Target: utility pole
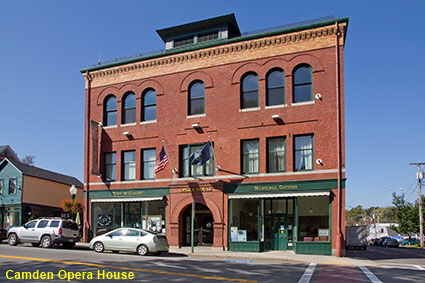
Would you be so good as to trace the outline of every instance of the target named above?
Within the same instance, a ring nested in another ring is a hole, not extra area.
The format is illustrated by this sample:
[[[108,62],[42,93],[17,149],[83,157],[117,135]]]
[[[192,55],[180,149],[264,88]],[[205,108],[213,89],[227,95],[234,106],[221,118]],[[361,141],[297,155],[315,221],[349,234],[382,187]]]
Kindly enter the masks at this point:
[[[420,247],[423,248],[424,248],[423,228],[423,214],[422,205],[423,207],[422,201],[421,184],[421,180],[424,179],[424,173],[425,172],[421,171],[421,165],[425,165],[425,163],[411,163],[408,165],[416,165],[418,169],[417,175],[418,183],[418,195],[419,215],[419,221],[420,243]]]

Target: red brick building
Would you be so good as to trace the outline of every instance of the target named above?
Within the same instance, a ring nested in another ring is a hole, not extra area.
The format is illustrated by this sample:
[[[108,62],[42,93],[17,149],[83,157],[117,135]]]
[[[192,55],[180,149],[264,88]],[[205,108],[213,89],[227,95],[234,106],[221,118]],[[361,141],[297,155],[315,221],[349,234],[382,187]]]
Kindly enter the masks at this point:
[[[266,32],[242,34],[233,14],[156,31],[164,41],[166,50],[154,54],[118,60],[81,70],[86,82],[85,182],[88,193],[87,203],[86,238],[120,226],[134,226],[166,233],[171,246],[196,245],[209,245],[233,250],[258,251],[292,249],[299,253],[343,255],[344,251],[345,172],[344,129],[343,58],[348,19],[327,18],[270,29]],[[169,162],[163,170],[154,175],[154,169],[164,145]],[[205,145],[206,149],[200,166],[192,158]],[[196,210],[192,228],[192,204]]]

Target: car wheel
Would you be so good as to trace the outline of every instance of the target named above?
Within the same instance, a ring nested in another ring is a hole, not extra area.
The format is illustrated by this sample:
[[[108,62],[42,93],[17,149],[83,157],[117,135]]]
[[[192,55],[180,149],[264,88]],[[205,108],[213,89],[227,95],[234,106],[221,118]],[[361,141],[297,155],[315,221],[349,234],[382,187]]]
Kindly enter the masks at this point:
[[[9,245],[14,246],[16,246],[17,245],[19,240],[18,239],[17,235],[15,234],[10,234],[8,238],[8,241]]]
[[[41,240],[41,246],[44,248],[48,248],[52,247],[52,242],[50,236],[46,235],[42,237]]]
[[[33,247],[39,247],[40,244],[38,243],[31,243]]]
[[[95,252],[100,253],[104,251],[104,246],[102,242],[97,242],[94,244],[94,248]]]
[[[142,244],[143,245],[138,246],[137,251],[138,254],[144,256],[148,254],[149,252],[149,250],[147,246]]]

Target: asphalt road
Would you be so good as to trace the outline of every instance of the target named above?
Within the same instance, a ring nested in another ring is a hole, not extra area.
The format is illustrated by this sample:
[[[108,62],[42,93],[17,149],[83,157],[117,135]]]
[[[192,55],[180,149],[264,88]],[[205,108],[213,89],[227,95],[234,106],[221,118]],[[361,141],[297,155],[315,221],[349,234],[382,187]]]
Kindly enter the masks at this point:
[[[144,257],[132,254],[96,253],[85,248],[71,249],[54,248],[50,249],[36,248],[29,245],[21,245],[13,248],[4,243],[0,247],[0,282],[103,282],[111,280],[115,282],[286,282],[416,282],[423,282],[425,278],[425,250],[399,248],[397,249],[373,248],[362,251],[349,251],[346,256],[351,257],[369,259],[376,263],[372,266],[356,266],[328,265],[276,261],[212,259],[193,258],[178,254],[167,254],[163,256],[148,256]],[[32,279],[27,278],[32,275]]]

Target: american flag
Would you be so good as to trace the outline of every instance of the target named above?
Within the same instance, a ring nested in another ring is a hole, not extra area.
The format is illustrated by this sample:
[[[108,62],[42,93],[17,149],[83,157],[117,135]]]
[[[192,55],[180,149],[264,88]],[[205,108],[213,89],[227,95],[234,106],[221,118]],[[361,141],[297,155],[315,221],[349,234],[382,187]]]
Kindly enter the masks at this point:
[[[156,174],[165,168],[165,167],[168,163],[168,160],[166,152],[164,146],[163,146],[159,154],[157,162],[155,167],[154,172]]]

